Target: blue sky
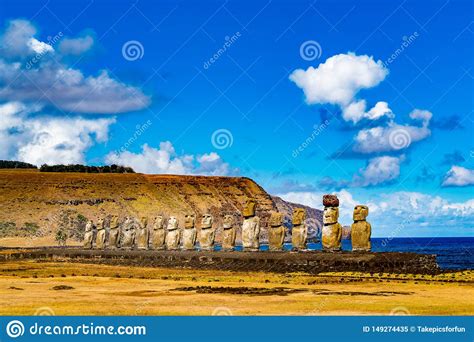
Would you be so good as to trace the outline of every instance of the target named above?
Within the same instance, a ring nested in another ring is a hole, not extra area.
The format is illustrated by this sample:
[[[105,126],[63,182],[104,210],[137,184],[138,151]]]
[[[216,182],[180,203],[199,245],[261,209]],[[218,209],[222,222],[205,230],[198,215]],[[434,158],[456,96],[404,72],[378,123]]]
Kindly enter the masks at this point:
[[[25,160],[34,163],[80,162],[98,164],[115,162],[127,164],[142,172],[250,176],[271,193],[287,199],[321,208],[321,194],[335,191],[343,201],[341,222],[350,225],[352,207],[359,202],[371,206],[370,220],[376,236],[472,236],[474,220],[473,186],[474,182],[473,103],[473,50],[472,1],[320,1],[188,2],[70,1],[1,1],[0,96],[0,158]]]

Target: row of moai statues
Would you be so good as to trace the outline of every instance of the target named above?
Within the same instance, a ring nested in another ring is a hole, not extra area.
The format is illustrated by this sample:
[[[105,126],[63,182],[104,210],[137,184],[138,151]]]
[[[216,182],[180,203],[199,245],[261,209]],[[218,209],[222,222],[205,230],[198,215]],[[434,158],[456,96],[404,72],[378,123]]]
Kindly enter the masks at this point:
[[[213,226],[213,217],[209,214],[203,214],[201,221],[201,228],[198,234],[195,224],[196,218],[194,214],[185,215],[184,227],[180,230],[177,218],[173,216],[169,218],[165,229],[165,221],[163,216],[156,216],[150,229],[147,218],[142,218],[140,222],[127,216],[120,230],[117,216],[113,216],[110,221],[109,238],[106,247],[106,230],[103,218],[98,221],[95,246],[99,249],[109,248],[140,249],[158,249],[177,250],[181,248],[185,250],[196,250],[196,242],[199,241],[200,249],[209,251],[214,250],[216,230]],[[324,195],[323,200],[324,210],[323,217],[322,240],[323,250],[332,251],[341,251],[342,227],[338,221],[339,215],[339,199],[334,195]],[[243,217],[242,232],[242,246],[244,251],[258,251],[260,247],[260,219],[256,214],[256,201],[248,200],[242,213]],[[352,251],[370,251],[371,225],[366,220],[368,213],[368,207],[363,205],[357,205],[354,209],[353,217],[354,221],[351,228]],[[306,212],[304,208],[294,208],[292,218],[291,242],[293,251],[307,251],[308,229],[306,218]],[[285,239],[286,231],[283,221],[283,214],[279,212],[272,212],[268,224],[268,239],[270,251],[282,251]],[[227,251],[235,250],[236,230],[233,215],[225,215],[223,219],[222,232],[222,250]],[[89,221],[86,226],[86,230],[84,238],[84,248],[93,248],[93,222]]]

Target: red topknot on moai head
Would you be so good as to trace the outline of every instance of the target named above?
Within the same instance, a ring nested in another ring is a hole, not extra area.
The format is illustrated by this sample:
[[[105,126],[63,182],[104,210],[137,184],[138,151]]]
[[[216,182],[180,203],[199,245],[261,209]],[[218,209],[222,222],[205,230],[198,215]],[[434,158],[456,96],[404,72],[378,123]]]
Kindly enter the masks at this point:
[[[327,194],[323,196],[323,205],[326,207],[338,207],[339,205],[339,200],[336,195]]]

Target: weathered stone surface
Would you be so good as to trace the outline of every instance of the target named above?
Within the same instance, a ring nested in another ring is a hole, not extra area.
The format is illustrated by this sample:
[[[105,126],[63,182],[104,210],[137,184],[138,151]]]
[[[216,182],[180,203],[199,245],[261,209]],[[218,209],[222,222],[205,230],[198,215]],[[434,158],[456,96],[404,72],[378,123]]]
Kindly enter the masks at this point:
[[[196,238],[197,234],[196,235],[195,220],[195,215],[193,214],[186,214],[185,219],[184,228],[182,233],[183,249],[186,250],[191,250],[195,249]]]
[[[142,217],[141,221],[138,227],[136,235],[136,244],[138,249],[148,249],[149,232],[148,223],[148,218],[144,217]]]
[[[175,216],[171,216],[168,221],[166,239],[166,248],[169,250],[175,250],[179,249],[180,239],[180,231],[178,225],[178,221]]]
[[[293,219],[292,224],[293,222],[292,235],[292,246],[293,250],[305,250],[306,248],[307,238],[308,234],[306,224],[305,225],[306,213],[303,208],[295,208],[293,212]]]
[[[230,251],[234,249],[235,245],[236,235],[236,229],[234,225],[234,216],[232,215],[225,215],[223,221],[222,243],[222,250],[226,251]]]
[[[136,220],[130,217],[126,217],[125,220],[122,225],[122,229],[121,242],[120,241],[121,248],[130,249],[134,247],[135,242],[136,228],[137,224]]]
[[[335,207],[324,207],[323,222],[324,224],[322,232],[322,245],[324,250],[336,251],[341,249],[342,227],[338,222],[339,212],[339,208]]]
[[[152,249],[164,249],[165,247],[165,239],[166,233],[164,227],[164,220],[163,216],[160,215],[156,217],[153,224],[153,228],[151,232],[150,240],[150,244]]]
[[[215,230],[212,226],[213,221],[213,217],[209,214],[204,214],[201,221],[201,231],[200,229],[199,239],[201,250],[213,250],[214,248],[215,236]]]
[[[108,241],[107,248],[115,249],[119,247],[118,242],[119,244],[119,237],[120,233],[118,217],[115,215],[113,215],[110,220],[109,237]]]
[[[355,205],[353,216],[354,222],[351,227],[351,235],[352,251],[371,251],[371,240],[370,242],[371,234],[371,225],[366,220],[369,213],[368,207],[364,205]]]
[[[99,249],[103,249],[105,248],[106,234],[105,224],[104,219],[100,218],[98,222],[97,227],[96,244],[96,248]]]
[[[283,249],[283,245],[285,237],[285,228],[283,225],[283,214],[278,212],[272,212],[270,217],[269,224],[269,233],[268,231],[269,239],[269,247],[270,251],[280,251]]]
[[[243,222],[242,229],[242,243],[244,251],[257,251],[259,248],[260,221],[259,216],[252,216],[250,217],[246,217]]]
[[[326,207],[339,207],[339,200],[336,195],[326,194],[327,195],[323,195],[323,205]]]
[[[247,201],[242,213],[243,217],[246,218],[255,216],[256,206],[256,201],[251,199],[247,200]]]
[[[87,249],[92,249],[93,245],[93,230],[94,226],[92,221],[90,220],[86,223],[85,232],[83,242],[83,247]]]

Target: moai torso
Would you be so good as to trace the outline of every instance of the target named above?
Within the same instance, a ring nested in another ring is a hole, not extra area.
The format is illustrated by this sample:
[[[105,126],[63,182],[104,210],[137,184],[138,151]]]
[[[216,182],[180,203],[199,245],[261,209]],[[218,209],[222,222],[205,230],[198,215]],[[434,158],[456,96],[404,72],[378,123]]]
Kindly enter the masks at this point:
[[[121,244],[121,248],[127,249],[131,249],[134,247],[135,239],[135,233],[136,235],[135,228],[136,224],[135,219],[128,217],[127,217],[123,225],[122,229]]]
[[[180,232],[177,219],[173,216],[171,216],[168,221],[166,239],[166,248],[169,250],[175,250],[179,249],[180,239]]]
[[[185,215],[185,219],[184,228],[182,233],[183,249],[186,250],[194,250],[195,248],[196,238],[195,217],[193,214],[187,214],[189,215]]]
[[[292,225],[293,225],[292,230],[292,246],[293,250],[306,250],[307,246],[306,247],[307,239],[307,228],[305,223],[306,215],[306,211],[302,208],[296,208],[293,210]]]
[[[255,210],[256,202],[252,200],[247,201],[247,202],[243,212],[244,219],[242,227],[242,241],[243,249],[249,251],[258,251],[259,249],[260,220],[259,217],[255,216]]]
[[[164,249],[165,245],[165,235],[166,235],[164,227],[164,220],[162,216],[161,215],[156,217],[153,225],[153,229],[151,233],[150,241],[152,250],[153,249]]]
[[[236,230],[234,224],[234,217],[231,215],[225,215],[224,218],[223,225],[222,246],[222,250],[226,251],[230,251],[234,249],[235,245],[236,235]]]
[[[269,251],[280,251],[283,249],[283,245],[285,236],[285,228],[283,225],[283,214],[276,212],[272,212],[270,217],[269,224],[268,236],[269,242]]]
[[[144,250],[148,249],[149,232],[148,227],[148,219],[145,217],[143,217],[138,227],[136,234],[136,244],[138,249]]]
[[[337,221],[339,216],[339,207],[324,207],[323,219],[322,238],[322,244],[324,250],[333,251],[337,251],[341,249],[342,227]]]
[[[213,221],[213,217],[209,214],[204,214],[201,221],[201,227],[199,239],[201,250],[213,250],[214,248],[215,234],[215,230],[212,226]]]
[[[96,246],[97,249],[104,249],[105,247],[106,232],[104,219],[100,218],[98,222],[97,227]]]
[[[83,242],[83,248],[90,249],[92,249],[93,245],[93,234],[94,234],[93,230],[94,226],[92,221],[90,220],[89,220],[86,225],[85,230]]]
[[[113,216],[111,219],[110,224],[109,236],[108,245],[109,248],[114,249],[118,248],[119,237],[120,233],[118,218],[117,216]]]
[[[357,205],[354,209],[353,217],[354,221],[351,227],[351,235],[352,251],[371,251],[371,225],[366,221],[369,211],[367,206],[361,205]]]

